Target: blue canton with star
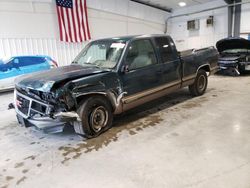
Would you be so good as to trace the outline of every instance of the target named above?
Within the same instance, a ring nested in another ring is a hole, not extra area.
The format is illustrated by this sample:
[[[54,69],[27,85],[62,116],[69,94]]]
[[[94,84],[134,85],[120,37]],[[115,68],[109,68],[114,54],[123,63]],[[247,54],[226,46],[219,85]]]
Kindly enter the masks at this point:
[[[56,0],[57,7],[58,6],[59,6],[67,8],[73,8],[73,1],[71,0]]]

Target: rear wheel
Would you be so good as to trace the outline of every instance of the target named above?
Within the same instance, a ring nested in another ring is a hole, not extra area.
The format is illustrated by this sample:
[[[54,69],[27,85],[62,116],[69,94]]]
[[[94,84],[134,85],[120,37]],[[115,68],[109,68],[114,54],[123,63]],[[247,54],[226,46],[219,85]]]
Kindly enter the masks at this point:
[[[204,94],[207,88],[208,81],[207,76],[207,74],[205,70],[199,70],[196,77],[195,82],[193,84],[189,86],[189,90],[192,96],[199,96]]]
[[[74,122],[74,126],[75,132],[79,134],[80,135],[85,136],[89,138],[95,137],[99,135],[110,128],[112,126],[112,122],[113,118],[112,109],[110,104],[105,98],[100,96],[95,96],[97,97],[91,97],[84,101],[77,111],[78,114],[81,119],[81,122],[79,121]]]

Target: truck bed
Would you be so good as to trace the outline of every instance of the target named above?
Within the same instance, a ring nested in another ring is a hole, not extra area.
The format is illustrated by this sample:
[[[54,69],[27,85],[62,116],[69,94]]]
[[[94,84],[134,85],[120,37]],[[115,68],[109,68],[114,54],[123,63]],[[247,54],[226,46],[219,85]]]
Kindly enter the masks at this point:
[[[199,49],[190,49],[182,51],[180,51],[180,55],[183,57],[193,55],[199,53],[197,54],[202,53],[207,53],[207,51],[213,49],[211,50],[215,50],[216,49],[212,46],[208,47]]]
[[[218,54],[217,50],[213,47],[206,47],[208,48],[195,49],[191,49],[180,52],[180,56],[183,63],[182,72],[183,70],[183,77],[189,77],[196,74],[196,72],[200,66],[202,66],[207,65],[212,73],[217,70],[218,66],[217,64]]]

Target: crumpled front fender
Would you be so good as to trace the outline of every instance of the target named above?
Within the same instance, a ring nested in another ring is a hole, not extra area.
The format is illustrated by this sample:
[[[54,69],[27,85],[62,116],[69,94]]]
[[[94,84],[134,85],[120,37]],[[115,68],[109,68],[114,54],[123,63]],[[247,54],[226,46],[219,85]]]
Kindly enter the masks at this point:
[[[115,73],[111,73],[107,74],[101,75],[96,75],[87,79],[86,78],[70,81],[72,82],[67,83],[63,89],[64,96],[70,96],[71,99],[74,100],[75,105],[76,109],[79,107],[80,103],[79,101],[81,101],[86,97],[93,95],[101,95],[106,97],[110,102],[114,110],[114,114],[118,114],[122,112],[122,99],[125,93],[123,90],[122,85],[119,79]],[[68,102],[66,101],[66,103],[70,103]]]

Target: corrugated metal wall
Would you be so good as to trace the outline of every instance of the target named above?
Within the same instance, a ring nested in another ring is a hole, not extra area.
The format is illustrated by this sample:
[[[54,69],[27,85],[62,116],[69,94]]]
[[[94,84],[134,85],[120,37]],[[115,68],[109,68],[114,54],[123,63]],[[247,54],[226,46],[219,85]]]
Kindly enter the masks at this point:
[[[85,44],[81,43],[69,43],[61,42],[55,39],[43,38],[0,38],[0,57],[6,57],[18,55],[47,55],[51,56],[54,60],[58,62],[59,66],[67,65],[71,63],[72,61],[76,56],[83,48],[86,43]]]

